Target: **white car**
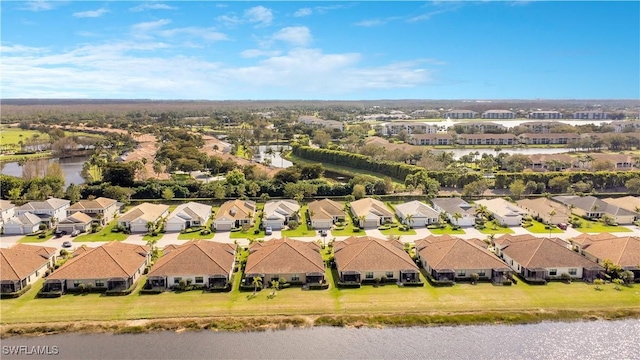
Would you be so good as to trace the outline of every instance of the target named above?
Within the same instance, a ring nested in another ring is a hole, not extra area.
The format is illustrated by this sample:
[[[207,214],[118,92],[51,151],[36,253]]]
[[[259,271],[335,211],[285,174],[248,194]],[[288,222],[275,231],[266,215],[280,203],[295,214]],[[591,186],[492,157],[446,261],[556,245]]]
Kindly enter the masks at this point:
[[[272,235],[272,227],[268,226],[270,227],[266,227],[265,230],[265,234],[268,235]]]

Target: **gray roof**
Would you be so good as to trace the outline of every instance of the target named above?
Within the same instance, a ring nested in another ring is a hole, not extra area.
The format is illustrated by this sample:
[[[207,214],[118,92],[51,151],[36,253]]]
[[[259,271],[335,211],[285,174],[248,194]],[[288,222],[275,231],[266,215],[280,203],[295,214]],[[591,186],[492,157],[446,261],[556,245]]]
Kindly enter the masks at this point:
[[[396,209],[403,217],[409,214],[413,215],[414,217],[425,218],[439,218],[439,213],[435,210],[426,204],[419,201],[415,200],[403,204],[397,205]]]
[[[70,206],[70,201],[68,200],[55,198],[51,198],[44,201],[32,201],[15,209],[18,211],[29,211],[50,210],[55,210],[65,206]]]
[[[614,216],[635,216],[636,213],[606,202],[593,196],[558,196],[551,198],[554,200],[567,205],[572,205],[576,208],[589,212],[599,212]]]
[[[464,200],[460,198],[437,198],[432,200],[433,204],[443,210],[447,213],[452,214],[459,213],[463,215],[466,214],[475,214],[475,211],[472,205],[468,203]]]
[[[7,224],[32,225],[35,225],[40,223],[41,222],[41,218],[31,213],[27,212],[27,213],[14,217],[10,218],[6,223]]]

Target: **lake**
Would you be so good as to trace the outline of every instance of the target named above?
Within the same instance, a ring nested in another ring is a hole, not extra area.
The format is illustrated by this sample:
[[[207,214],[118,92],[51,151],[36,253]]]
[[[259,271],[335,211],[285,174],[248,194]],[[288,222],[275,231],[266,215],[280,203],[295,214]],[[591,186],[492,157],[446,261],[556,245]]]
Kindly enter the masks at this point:
[[[84,178],[80,175],[82,170],[83,165],[89,158],[85,156],[61,159],[55,158],[49,159],[49,163],[59,162],[63,172],[65,180],[65,187],[72,183],[78,185],[85,182]],[[22,177],[22,167],[16,162],[9,162],[4,164],[1,173],[7,175]]]
[[[636,338],[640,331],[640,320],[635,320],[578,322],[565,323],[553,322],[525,325],[458,326],[369,329],[355,329],[323,327],[276,331],[241,333],[213,332],[207,331],[178,333],[164,332],[131,335],[91,334],[64,334],[33,338],[12,337],[2,341],[3,359],[28,359],[47,358],[32,355],[10,356],[6,353],[11,346],[48,346],[51,351],[55,345],[60,354],[49,358],[71,359],[299,359],[531,359],[639,359],[640,345]]]

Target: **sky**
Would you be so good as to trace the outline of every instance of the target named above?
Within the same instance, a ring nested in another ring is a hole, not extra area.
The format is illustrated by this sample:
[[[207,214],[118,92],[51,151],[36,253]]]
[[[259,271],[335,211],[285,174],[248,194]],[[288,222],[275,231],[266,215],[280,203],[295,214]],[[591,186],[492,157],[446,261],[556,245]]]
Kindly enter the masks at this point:
[[[196,1],[159,2],[107,1],[1,1],[0,98],[192,99],[197,100],[346,100],[417,99],[640,99],[640,2],[512,1],[403,1],[237,2]]]

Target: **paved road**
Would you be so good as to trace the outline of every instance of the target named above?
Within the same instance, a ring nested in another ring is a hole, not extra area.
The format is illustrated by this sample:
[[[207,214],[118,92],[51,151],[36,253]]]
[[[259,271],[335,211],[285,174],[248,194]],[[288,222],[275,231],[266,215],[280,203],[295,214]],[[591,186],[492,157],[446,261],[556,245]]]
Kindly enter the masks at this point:
[[[73,245],[72,249],[84,245],[91,247],[98,247],[106,242],[75,242],[71,235],[66,235],[60,238],[55,238],[39,243],[32,244],[46,246],[62,249],[62,245],[64,241],[71,241]],[[238,245],[247,246],[250,242],[246,239],[230,239],[230,232],[220,232],[215,234],[213,240],[225,243],[233,243],[237,241]],[[178,240],[178,233],[165,233],[158,241],[157,246],[161,248],[170,244],[182,244],[186,240]],[[415,235],[400,235],[400,241],[405,242],[413,242],[432,234],[427,228],[418,228]],[[542,234],[533,234],[539,237],[556,237],[564,239],[568,239],[583,234],[573,228],[569,228],[562,233]],[[486,239],[488,235],[484,234],[473,228],[464,228],[465,234],[454,235],[464,239]],[[8,248],[19,241],[23,237],[22,235],[0,236],[0,247]],[[141,234],[132,234],[123,242],[132,244],[145,245],[146,243]],[[640,236],[640,228],[637,226],[625,226],[633,232],[613,233],[619,236]],[[386,239],[386,236],[376,229],[372,229],[360,234],[379,238]],[[303,241],[323,241],[321,236],[318,234],[313,237],[302,237],[297,239]],[[512,228],[516,235],[523,234],[532,234],[521,226]],[[339,240],[345,240],[348,236],[333,236],[330,231],[324,242],[334,239]],[[274,231],[273,234],[264,240],[267,240],[281,237],[281,231]]]

